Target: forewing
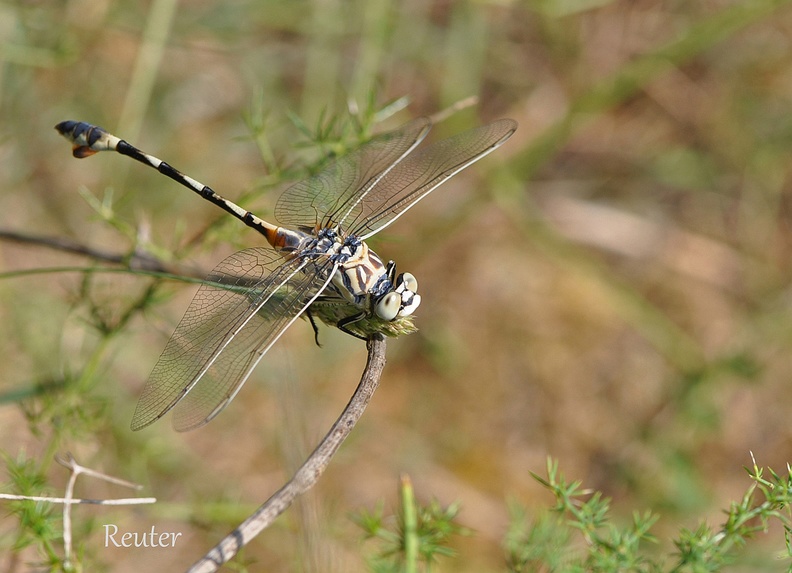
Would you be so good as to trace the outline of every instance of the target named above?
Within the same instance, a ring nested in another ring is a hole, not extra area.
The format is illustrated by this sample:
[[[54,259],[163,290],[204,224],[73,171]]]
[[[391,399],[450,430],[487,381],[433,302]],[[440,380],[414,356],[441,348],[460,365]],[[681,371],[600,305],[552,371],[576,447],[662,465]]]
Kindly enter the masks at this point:
[[[413,152],[389,171],[373,186],[359,197],[360,205],[342,220],[342,227],[364,240],[391,223],[413,205],[457,173],[494,150],[511,137],[517,127],[517,123],[509,119],[502,119],[492,123],[437,142]]]
[[[132,420],[132,430],[138,430],[154,422],[174,408],[173,426],[181,432],[204,424],[220,412],[236,394],[262,356],[327,283],[332,265],[327,263],[328,268],[316,267],[314,262],[296,259],[285,263],[277,252],[267,249],[253,248],[236,253],[219,264],[200,288],[156,364],[143,391]]]
[[[276,218],[281,224],[297,227],[313,227],[317,224],[324,226],[337,222],[338,216],[358,209],[358,199],[395,165],[420,143],[432,126],[427,118],[419,118],[406,124],[396,131],[379,135],[356,150],[332,162],[318,174],[296,184],[286,190],[278,200],[274,213]]]

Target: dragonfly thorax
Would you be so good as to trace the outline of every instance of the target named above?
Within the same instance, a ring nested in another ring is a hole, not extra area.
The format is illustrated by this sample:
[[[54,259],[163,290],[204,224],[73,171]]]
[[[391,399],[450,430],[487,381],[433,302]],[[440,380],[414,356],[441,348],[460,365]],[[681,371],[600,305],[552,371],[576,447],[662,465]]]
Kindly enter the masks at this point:
[[[331,257],[339,265],[332,279],[333,288],[346,300],[370,315],[375,315],[386,322],[412,314],[420,303],[420,296],[416,293],[417,281],[413,275],[406,273],[396,276],[395,265],[391,260],[386,266],[377,254],[369,246],[354,235],[349,235],[342,239],[334,234],[335,243]]]
[[[277,227],[271,235],[273,246],[287,254],[287,258],[297,258],[317,260],[328,259],[333,263],[335,269],[329,286],[341,299],[359,309],[361,313],[388,322],[411,315],[419,305],[421,298],[417,293],[417,280],[409,273],[396,274],[395,265],[392,261],[385,265],[382,260],[367,244],[354,234],[345,234],[341,230],[330,227],[322,228],[317,231],[302,228],[298,230]]]

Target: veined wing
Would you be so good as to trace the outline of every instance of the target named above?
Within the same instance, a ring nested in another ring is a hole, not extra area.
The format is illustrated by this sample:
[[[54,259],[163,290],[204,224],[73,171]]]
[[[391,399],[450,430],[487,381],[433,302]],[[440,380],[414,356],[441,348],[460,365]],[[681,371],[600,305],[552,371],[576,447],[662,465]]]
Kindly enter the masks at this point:
[[[336,216],[344,215],[358,204],[358,198],[377,183],[389,170],[406,156],[423,140],[432,125],[427,118],[419,118],[406,124],[396,131],[379,135],[356,150],[332,162],[321,172],[288,188],[276,203],[274,215],[281,224],[297,227],[313,227],[318,224],[323,227],[338,223]]]
[[[175,429],[184,431],[204,425],[215,416],[232,400],[261,358],[282,334],[326,287],[334,270],[334,264],[325,258],[314,261],[298,258],[285,262],[275,250],[253,248],[238,252],[227,258],[214,269],[197,293],[154,368],[139,400],[131,425],[133,430],[138,430],[154,422],[170,410],[174,410],[173,424]]]
[[[413,152],[387,172],[377,182],[352,199],[358,202],[344,207],[348,210],[338,221],[346,231],[364,240],[390,224],[416,203],[454,175],[491,152],[508,140],[517,128],[517,123],[509,119],[502,119],[492,123],[437,142]]]

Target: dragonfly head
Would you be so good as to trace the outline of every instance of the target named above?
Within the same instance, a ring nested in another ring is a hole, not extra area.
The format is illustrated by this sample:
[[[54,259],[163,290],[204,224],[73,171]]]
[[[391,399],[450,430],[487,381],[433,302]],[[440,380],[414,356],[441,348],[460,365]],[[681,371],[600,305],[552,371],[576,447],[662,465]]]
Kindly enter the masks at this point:
[[[374,309],[377,316],[386,321],[392,321],[398,318],[411,315],[420,305],[421,297],[416,293],[418,286],[417,279],[410,273],[401,273],[396,278],[392,289],[382,296],[375,304]]]

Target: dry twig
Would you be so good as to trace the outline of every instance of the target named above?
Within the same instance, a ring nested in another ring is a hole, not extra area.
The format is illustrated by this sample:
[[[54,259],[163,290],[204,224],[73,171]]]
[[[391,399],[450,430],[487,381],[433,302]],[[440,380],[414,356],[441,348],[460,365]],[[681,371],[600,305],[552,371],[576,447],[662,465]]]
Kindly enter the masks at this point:
[[[314,486],[328,465],[332,457],[357,423],[378,386],[385,363],[386,342],[383,336],[377,335],[367,342],[368,355],[367,363],[358,386],[346,407],[328,433],[291,479],[248,518],[188,570],[188,573],[207,573],[216,571],[265,528],[272,524],[277,517],[287,509],[296,498]]]
[[[58,498],[38,496],[25,496],[0,493],[0,499],[39,501],[64,504],[63,518],[64,566],[69,567],[72,551],[71,506],[77,504],[118,505],[150,504],[156,502],[156,498],[135,498],[99,500],[91,499],[73,499],[73,490],[78,476],[83,474],[100,479],[107,482],[138,490],[143,489],[141,485],[107,475],[92,469],[79,465],[69,452],[65,457],[56,456],[56,461],[71,471],[71,475],[66,490],[65,498]]]

